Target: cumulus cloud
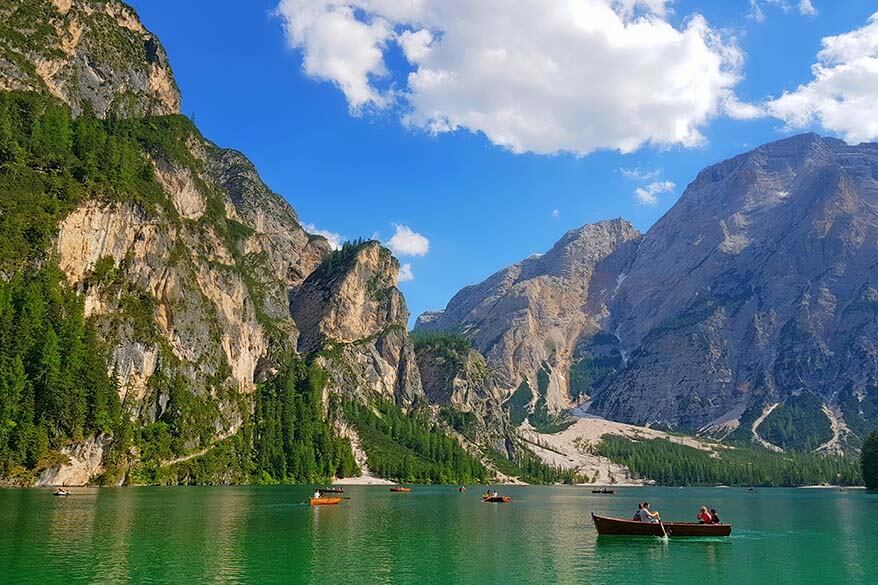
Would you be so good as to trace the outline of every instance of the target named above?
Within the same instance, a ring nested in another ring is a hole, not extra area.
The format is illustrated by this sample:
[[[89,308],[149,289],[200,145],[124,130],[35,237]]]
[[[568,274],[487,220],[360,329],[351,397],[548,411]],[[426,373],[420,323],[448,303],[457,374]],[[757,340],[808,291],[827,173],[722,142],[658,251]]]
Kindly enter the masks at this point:
[[[627,179],[638,181],[649,181],[658,178],[662,173],[662,169],[656,169],[651,171],[641,170],[639,167],[631,169],[625,168],[620,168],[619,171]]]
[[[722,37],[701,15],[692,15],[676,28],[666,18],[668,0],[410,0],[281,0],[278,8],[289,44],[301,52],[305,74],[332,82],[343,92],[352,111],[387,108],[400,114],[405,124],[436,134],[464,130],[482,133],[491,141],[514,152],[556,153],[562,151],[583,155],[600,148],[630,152],[645,144],[695,146],[704,141],[700,128],[720,112],[738,80],[743,56],[733,41]],[[404,80],[393,80],[385,61],[393,47],[400,49],[411,70]]]
[[[843,34],[822,38],[822,47],[812,68],[813,80],[764,104],[771,115],[784,121],[788,128],[795,129],[807,127],[815,123],[853,143],[878,139],[878,12],[875,12],[864,27]]]
[[[340,249],[342,245],[347,238],[337,233],[319,228],[315,224],[307,223],[302,226],[309,233],[322,236],[327,239],[331,247],[335,250]]]
[[[398,283],[406,282],[414,280],[414,276],[412,270],[411,263],[403,263],[400,267],[398,277]]]
[[[429,250],[429,240],[425,236],[413,231],[410,227],[398,224],[394,224],[395,231],[392,237],[386,242],[386,246],[397,256],[423,256],[427,254]]]
[[[662,193],[673,191],[675,185],[672,181],[658,181],[645,186],[637,188],[634,193],[637,204],[650,206],[658,204],[658,195]]]
[[[560,216],[560,211],[557,209],[553,209],[551,213],[551,217],[555,219],[559,218]]]

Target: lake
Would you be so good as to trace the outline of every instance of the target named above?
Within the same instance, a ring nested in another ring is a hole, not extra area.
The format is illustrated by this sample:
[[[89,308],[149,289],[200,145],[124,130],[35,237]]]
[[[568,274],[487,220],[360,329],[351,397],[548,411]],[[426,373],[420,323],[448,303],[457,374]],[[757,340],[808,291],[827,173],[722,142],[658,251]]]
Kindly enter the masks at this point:
[[[502,487],[514,500],[508,504],[481,504],[479,486],[459,495],[455,487],[416,487],[411,494],[391,494],[385,486],[348,486],[341,506],[313,508],[300,504],[312,491],[307,486],[269,487],[153,487],[104,489],[74,488],[71,498],[52,497],[50,490],[0,490],[0,583],[313,583],[318,584],[559,583],[788,584],[824,583],[878,583],[878,496],[858,490],[788,489],[732,489],[620,488],[615,495],[593,495],[588,487]],[[670,540],[596,536],[589,512],[628,517],[644,499],[667,520],[693,519],[701,503],[717,508],[723,521],[734,523],[732,537]]]

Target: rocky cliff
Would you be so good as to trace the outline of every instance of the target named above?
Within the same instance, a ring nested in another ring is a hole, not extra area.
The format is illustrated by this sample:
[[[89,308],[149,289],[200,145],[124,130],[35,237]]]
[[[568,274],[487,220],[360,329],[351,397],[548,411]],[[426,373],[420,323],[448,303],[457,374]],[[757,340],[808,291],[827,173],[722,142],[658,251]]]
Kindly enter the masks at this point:
[[[300,353],[320,352],[319,360],[330,374],[329,390],[364,397],[375,395],[394,400],[399,406],[409,407],[423,401],[423,393],[412,343],[406,329],[409,314],[403,297],[397,287],[399,262],[375,240],[362,243],[348,244],[331,255],[311,273],[291,299],[291,313],[301,330],[298,345]]]
[[[180,113],[180,95],[164,50],[157,38],[144,27],[136,13],[124,3],[102,0],[14,0],[0,4],[0,89],[46,92],[69,104],[76,114],[89,107],[99,117],[109,116],[126,117]]]
[[[598,332],[609,315],[608,304],[636,251],[642,236],[627,221],[612,220],[569,231],[548,253],[531,257],[498,272],[482,283],[464,289],[454,296],[444,311],[421,315],[415,327],[421,331],[454,331],[472,339],[474,346],[485,358],[494,371],[504,400],[515,394],[515,400],[531,408],[540,407],[556,412],[573,405],[577,399],[569,394],[569,371],[575,360],[579,340]]]
[[[675,206],[642,237],[623,222],[602,223],[569,233],[545,256],[527,259],[456,295],[444,311],[421,316],[419,329],[457,331],[469,336],[502,375],[506,389],[526,378],[531,383],[525,398],[533,402],[545,387],[549,406],[560,409],[584,398],[590,411],[622,421],[730,436],[778,448],[764,434],[789,447],[839,451],[854,445],[878,419],[874,344],[878,223],[875,204],[878,193],[878,144],[851,145],[810,134],[773,143],[703,170]]]

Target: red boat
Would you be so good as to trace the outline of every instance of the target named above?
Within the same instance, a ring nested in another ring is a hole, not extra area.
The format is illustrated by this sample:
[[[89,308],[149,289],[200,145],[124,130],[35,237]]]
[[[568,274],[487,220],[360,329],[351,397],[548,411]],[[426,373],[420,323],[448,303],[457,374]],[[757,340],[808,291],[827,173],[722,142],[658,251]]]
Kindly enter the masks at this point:
[[[730,536],[732,528],[732,524],[704,524],[692,522],[664,522],[663,524],[628,520],[599,516],[592,513],[592,518],[596,529],[599,535],[657,536],[661,537],[666,533],[670,537],[715,536]],[[664,525],[664,533],[661,526]]]

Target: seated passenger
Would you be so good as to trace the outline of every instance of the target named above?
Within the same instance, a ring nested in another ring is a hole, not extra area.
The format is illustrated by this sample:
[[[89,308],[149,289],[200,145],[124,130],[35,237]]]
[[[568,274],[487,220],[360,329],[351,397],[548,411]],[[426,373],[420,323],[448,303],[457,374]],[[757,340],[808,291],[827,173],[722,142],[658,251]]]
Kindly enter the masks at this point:
[[[705,506],[702,506],[697,516],[697,518],[700,524],[708,524],[712,523],[713,518]]]
[[[640,510],[641,512],[643,506],[639,502],[638,506],[638,510],[634,512],[633,520],[636,521],[640,521]]]
[[[717,524],[721,523],[721,522],[717,513],[715,509],[710,509],[710,513],[712,518],[712,522],[713,524]]]

